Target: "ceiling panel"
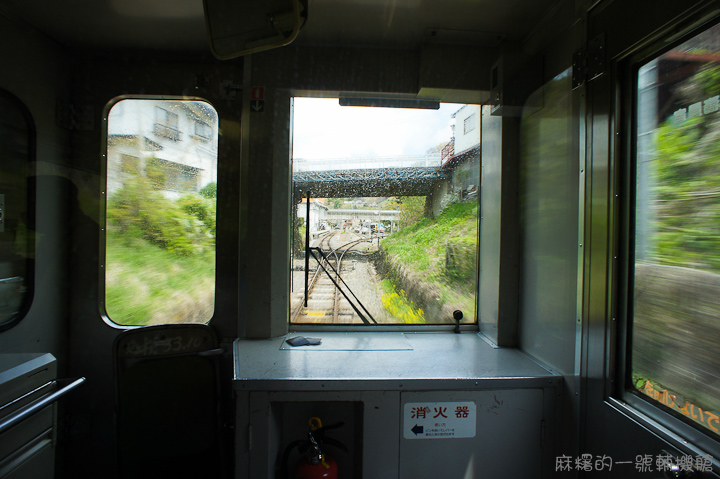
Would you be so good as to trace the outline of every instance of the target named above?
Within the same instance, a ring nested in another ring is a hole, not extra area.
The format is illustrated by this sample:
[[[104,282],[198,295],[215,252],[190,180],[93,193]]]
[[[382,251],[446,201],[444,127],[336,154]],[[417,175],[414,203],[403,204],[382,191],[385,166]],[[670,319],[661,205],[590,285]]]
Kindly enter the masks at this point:
[[[350,45],[383,48],[414,49],[424,40],[486,42],[501,38],[522,39],[558,0],[309,0],[309,19],[296,42],[308,45]],[[92,45],[100,47],[208,51],[202,0],[3,0],[0,10],[33,26],[65,46]]]

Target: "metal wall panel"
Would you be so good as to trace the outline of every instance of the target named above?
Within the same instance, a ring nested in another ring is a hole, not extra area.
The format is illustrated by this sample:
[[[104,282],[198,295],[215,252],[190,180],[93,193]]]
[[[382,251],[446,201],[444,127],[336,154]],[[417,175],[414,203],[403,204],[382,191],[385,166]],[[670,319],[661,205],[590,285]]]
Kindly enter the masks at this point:
[[[539,109],[526,110],[521,126],[521,238],[522,274],[520,278],[520,348],[563,374],[574,374],[578,251],[578,209],[579,169],[577,145],[575,138],[578,132],[573,114],[573,98],[570,73],[566,70],[534,93],[526,103],[543,106]]]
[[[281,477],[278,466],[286,446],[306,433],[306,422],[310,415],[321,416],[324,425],[344,420],[345,426],[328,431],[327,436],[344,442],[349,448],[348,454],[330,446],[327,450],[343,468],[340,477],[386,479],[426,477],[478,479],[488,477],[545,477],[548,471],[550,444],[546,425],[552,421],[554,398],[552,389],[531,388],[470,391],[439,391],[417,392],[381,391],[269,392],[257,391],[249,393],[249,402],[238,409],[248,412],[249,428],[238,431],[238,437],[248,448],[248,456],[238,463],[235,477]],[[434,439],[405,439],[405,429],[413,426],[402,419],[406,403],[448,403],[473,402],[475,406],[475,435],[471,437]],[[299,456],[295,453],[290,455],[288,466],[290,470]]]
[[[481,332],[497,343],[498,333],[500,259],[501,198],[502,172],[502,118],[490,115],[490,107],[482,107],[481,199],[480,244],[479,299],[479,313],[478,318]]]
[[[510,347],[517,345],[517,322],[519,257],[518,248],[519,222],[518,218],[519,132],[519,118],[491,116],[491,107],[486,105],[482,110],[481,129],[481,199],[479,295],[479,320],[481,332],[497,345]]]

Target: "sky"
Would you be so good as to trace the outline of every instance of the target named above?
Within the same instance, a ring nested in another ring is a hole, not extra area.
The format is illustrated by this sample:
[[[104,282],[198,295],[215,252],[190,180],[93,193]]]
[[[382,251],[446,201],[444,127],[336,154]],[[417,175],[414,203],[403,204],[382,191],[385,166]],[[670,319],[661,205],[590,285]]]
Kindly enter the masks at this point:
[[[462,105],[442,103],[439,110],[354,107],[340,106],[337,98],[333,99],[303,98],[297,97],[294,99],[293,140],[293,158],[302,159],[357,158],[409,155],[424,155],[429,148],[449,142],[452,136],[451,117]]]

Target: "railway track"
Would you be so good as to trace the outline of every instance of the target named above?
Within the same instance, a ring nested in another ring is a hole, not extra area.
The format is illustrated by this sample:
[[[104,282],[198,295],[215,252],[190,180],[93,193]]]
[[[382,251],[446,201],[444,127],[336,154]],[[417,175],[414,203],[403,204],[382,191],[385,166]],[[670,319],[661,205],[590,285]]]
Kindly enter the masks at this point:
[[[347,234],[332,230],[321,238],[317,247],[311,249],[312,258],[310,258],[311,269],[308,276],[307,299],[307,307],[305,301],[301,301],[295,308],[292,314],[291,323],[374,323],[375,321],[359,302],[343,279],[343,273],[353,271],[345,267],[344,261],[349,251],[359,244],[368,241],[367,238],[362,237],[348,241]],[[351,234],[351,238],[358,235]]]

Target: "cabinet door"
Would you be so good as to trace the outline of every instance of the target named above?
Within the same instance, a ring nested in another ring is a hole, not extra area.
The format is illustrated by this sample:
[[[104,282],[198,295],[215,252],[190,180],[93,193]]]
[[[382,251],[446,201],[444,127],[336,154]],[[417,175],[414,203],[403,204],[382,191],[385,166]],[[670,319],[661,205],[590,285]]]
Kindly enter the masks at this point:
[[[401,397],[401,415],[399,477],[408,479],[420,477],[458,477],[469,478],[492,477],[541,477],[543,402],[543,392],[540,388],[515,390],[403,393]],[[475,421],[468,425],[464,421]]]

